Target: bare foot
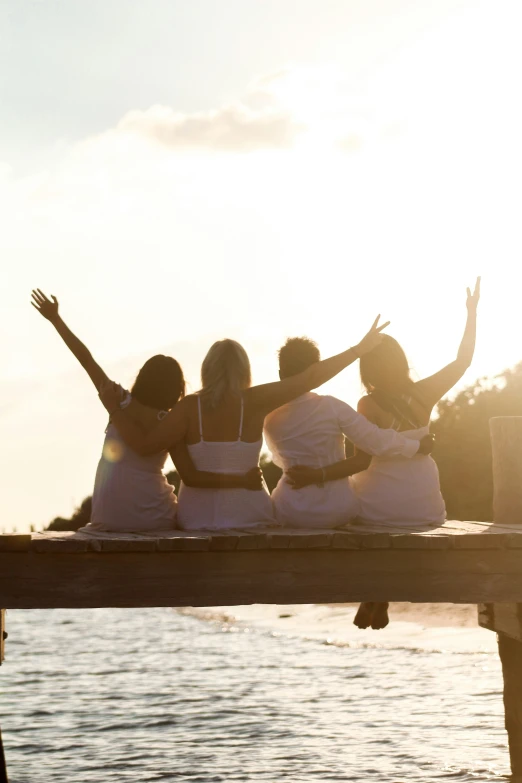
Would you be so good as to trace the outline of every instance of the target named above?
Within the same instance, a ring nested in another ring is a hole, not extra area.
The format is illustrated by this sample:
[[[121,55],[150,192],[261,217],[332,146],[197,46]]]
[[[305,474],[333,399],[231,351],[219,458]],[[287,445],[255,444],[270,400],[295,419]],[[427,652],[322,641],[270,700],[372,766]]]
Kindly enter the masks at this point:
[[[360,605],[353,622],[358,627],[362,629],[368,628],[371,624],[375,606],[374,602],[364,602],[360,604]]]
[[[386,627],[389,623],[389,618],[388,611],[389,603],[383,603],[374,603],[374,609],[371,620],[371,628],[377,630],[382,629]]]

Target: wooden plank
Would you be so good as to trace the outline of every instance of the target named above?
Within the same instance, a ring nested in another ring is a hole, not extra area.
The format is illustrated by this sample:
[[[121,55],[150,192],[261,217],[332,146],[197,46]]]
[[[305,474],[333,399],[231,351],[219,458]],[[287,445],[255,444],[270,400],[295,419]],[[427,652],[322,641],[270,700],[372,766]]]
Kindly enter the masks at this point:
[[[384,549],[392,547],[398,549],[447,549],[454,548],[485,549],[507,547],[515,549],[522,548],[522,530],[487,523],[449,521],[442,526],[418,525],[414,527],[397,524],[348,525],[341,530],[306,530],[292,529],[276,530],[269,528],[253,531],[196,532],[172,530],[149,535],[133,533],[121,534],[105,532],[97,535],[67,532],[53,532],[42,534],[33,534],[30,548],[39,552],[57,551],[68,552],[83,552],[88,550],[109,551],[173,551],[178,550],[197,551],[209,548],[213,551],[225,551],[259,549],[321,549],[329,547],[336,549]],[[13,536],[13,542],[4,544],[13,548],[27,546],[27,540],[15,541]],[[155,541],[154,547],[132,543],[137,542]],[[209,539],[209,547],[202,543],[201,539]],[[184,539],[190,539],[191,543],[183,544]]]
[[[96,540],[91,540],[83,538],[46,538],[42,536],[31,541],[30,550],[37,553],[67,553],[93,551],[101,551],[101,542]]]
[[[449,536],[410,535],[392,535],[390,538],[392,548],[397,549],[449,549],[453,547],[453,539]]]
[[[157,541],[154,539],[144,539],[103,539],[98,543],[101,543],[101,551],[104,552],[122,553],[135,552],[154,552],[157,548]]]
[[[269,546],[267,534],[253,534],[249,535],[238,536],[237,550],[247,550],[268,549]]]
[[[5,534],[0,536],[0,551],[11,551],[15,552],[20,551],[26,551],[29,549],[31,542],[31,534]]]
[[[289,548],[294,549],[325,549],[330,548],[332,541],[333,533],[328,531],[317,533],[302,533],[298,536],[295,535],[290,537],[289,542]]]
[[[468,534],[461,536],[456,536],[453,540],[455,548],[478,549],[482,550],[487,549],[498,549],[507,547],[507,537],[503,534],[494,535],[480,534]]]
[[[289,548],[291,537],[290,533],[283,533],[276,532],[267,534],[268,544],[271,549],[285,549]]]
[[[185,536],[178,538],[168,538],[158,539],[157,544],[157,549],[162,552],[175,551],[184,551],[188,552],[197,551],[208,551],[210,548],[210,536]]]
[[[417,550],[413,558],[411,551],[398,549],[337,549],[297,550],[291,548],[244,551],[178,551],[126,552],[118,551],[48,554],[30,552],[18,554],[0,553],[0,606],[11,608],[90,607],[105,606],[206,606],[254,603],[339,603],[365,600],[386,601],[474,603],[522,602],[522,550]]]
[[[356,550],[362,548],[361,541],[361,535],[359,534],[351,533],[342,531],[334,533],[332,543],[333,549],[354,549]]]
[[[210,541],[210,550],[224,552],[234,551],[238,545],[239,535],[235,534],[212,534]]]

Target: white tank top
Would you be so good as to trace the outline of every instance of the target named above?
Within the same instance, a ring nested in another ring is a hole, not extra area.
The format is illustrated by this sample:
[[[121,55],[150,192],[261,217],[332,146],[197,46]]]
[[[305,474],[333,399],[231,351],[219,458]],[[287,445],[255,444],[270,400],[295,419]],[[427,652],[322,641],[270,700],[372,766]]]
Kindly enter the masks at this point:
[[[215,529],[248,528],[275,524],[271,500],[265,485],[261,491],[242,489],[205,489],[185,486],[182,482],[180,487],[178,509],[178,525],[184,529]],[[262,438],[255,442],[242,441],[242,433],[244,414],[244,403],[241,397],[240,422],[237,441],[205,441],[203,435],[203,424],[200,398],[198,395],[198,410],[200,442],[186,445],[197,470],[218,473],[242,474],[259,465],[259,459],[262,446]]]

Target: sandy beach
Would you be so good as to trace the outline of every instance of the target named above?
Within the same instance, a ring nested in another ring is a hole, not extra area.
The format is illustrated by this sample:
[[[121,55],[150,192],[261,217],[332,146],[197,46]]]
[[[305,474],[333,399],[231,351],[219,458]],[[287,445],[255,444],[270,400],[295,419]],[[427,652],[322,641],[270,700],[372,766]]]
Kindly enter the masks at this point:
[[[255,605],[206,609],[193,608],[180,611],[205,620],[237,625],[272,633],[319,641],[329,644],[354,648],[413,649],[432,651],[496,653],[496,635],[478,626],[476,605],[462,604],[429,604],[391,603],[389,612],[391,621],[387,628],[380,631],[362,630],[352,624],[358,604],[308,605]]]

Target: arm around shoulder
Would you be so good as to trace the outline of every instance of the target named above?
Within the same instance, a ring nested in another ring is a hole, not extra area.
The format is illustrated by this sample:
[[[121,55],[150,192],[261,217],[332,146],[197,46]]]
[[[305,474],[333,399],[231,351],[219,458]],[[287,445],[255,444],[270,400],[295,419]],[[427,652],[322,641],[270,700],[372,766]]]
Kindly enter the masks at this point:
[[[336,355],[315,363],[302,372],[277,382],[253,387],[247,391],[250,404],[256,407],[265,415],[305,393],[314,389],[324,384],[363,355],[377,346],[382,338],[381,331],[387,326],[389,322],[379,326],[379,315],[375,320],[370,330],[356,346]]]
[[[177,443],[185,437],[188,423],[186,401],[182,400],[160,421],[154,429],[146,433],[132,420],[127,411],[114,406],[114,399],[102,388],[100,398],[111,415],[111,420],[126,444],[134,451],[142,456],[146,456],[171,449]]]

